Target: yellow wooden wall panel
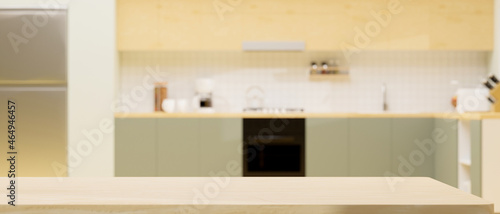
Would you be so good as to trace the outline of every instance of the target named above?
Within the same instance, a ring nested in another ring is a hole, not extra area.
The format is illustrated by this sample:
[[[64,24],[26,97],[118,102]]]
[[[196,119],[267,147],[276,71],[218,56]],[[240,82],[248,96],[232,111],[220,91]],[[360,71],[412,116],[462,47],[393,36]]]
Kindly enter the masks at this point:
[[[346,18],[354,19],[356,21],[360,21],[365,22],[373,20],[370,14],[370,11],[377,11],[385,9],[387,9],[387,0],[355,0],[353,1],[337,1],[337,4],[344,9],[346,16]]]
[[[213,14],[215,11],[213,5],[213,1],[201,0],[158,0],[160,5],[160,10],[164,11],[168,11],[177,13],[181,13],[186,15],[201,14]]]
[[[183,10],[176,10],[170,4],[171,0],[161,0],[160,5],[161,5],[159,25],[160,25],[159,34],[159,49],[166,50],[237,50],[241,49],[241,45],[243,30],[242,23],[243,19],[241,14],[225,14],[223,21],[216,13],[210,14],[208,11],[202,12],[204,6],[199,6],[199,9],[191,11],[190,15]]]
[[[258,40],[270,40],[274,41],[285,40],[305,40],[306,24],[307,20],[307,15],[287,14],[260,14],[254,15],[244,14],[242,26],[244,34],[243,41]]]
[[[390,23],[386,30],[390,32],[390,45],[389,49],[394,50],[428,50],[430,46],[430,32],[429,34],[430,11],[429,0],[420,0],[418,1],[405,2],[401,6],[402,9],[400,13],[396,14],[392,14]]]
[[[493,0],[476,0],[428,1],[431,9],[430,14],[430,32],[431,38],[430,49],[435,50],[492,50],[493,46]]]
[[[143,0],[139,1],[135,0],[117,0],[117,48],[120,50],[146,50],[157,49],[159,44],[158,35],[160,27],[159,24],[159,15],[158,0]]]
[[[345,11],[351,7],[349,3],[348,2],[350,1],[340,0],[308,0],[302,5],[303,7],[303,13],[308,14],[332,15],[336,15],[340,14],[345,13]]]
[[[371,13],[387,10],[389,1],[385,0],[275,0],[271,1],[265,0],[232,1],[220,0],[213,1],[199,0],[117,0],[117,41],[119,50],[241,50],[241,42],[251,40],[305,40],[307,50],[340,50],[343,43],[353,44],[359,29],[366,35],[366,25],[376,20]],[[418,1],[400,1],[403,11],[398,14],[392,14],[389,25],[383,27],[376,36],[369,36],[369,45],[360,49],[373,50],[491,50],[493,46],[493,0],[420,0]],[[217,12],[215,5],[227,10]]]
[[[369,45],[365,47],[357,45],[356,47],[362,50],[385,50],[389,48],[390,40],[390,31],[385,27],[381,25],[373,15],[373,13],[377,13],[384,10],[387,10],[387,0],[374,0],[372,1],[347,1],[344,3],[344,8],[346,8],[345,17],[352,20],[353,25],[350,32],[351,34],[349,37],[354,41],[355,37],[360,35],[359,31],[355,31],[355,28],[357,28],[362,32],[364,36],[369,39]]]
[[[305,33],[306,49],[311,50],[341,50],[345,44],[361,49],[372,50],[387,49],[389,46],[389,33],[382,28],[378,31],[369,27],[368,28],[375,31],[376,36],[367,35],[367,26],[376,22],[372,15],[372,11],[379,11],[387,8],[387,1],[383,0],[361,1],[325,0],[308,1],[305,5],[303,13],[307,15],[305,18],[306,31]],[[357,46],[355,40],[361,37],[368,38],[367,46]]]
[[[346,20],[344,15],[340,14],[320,14],[315,22],[309,22],[305,28],[304,36],[305,34],[306,47],[307,49],[316,50],[338,50],[343,42],[348,43],[352,43],[353,41],[354,29],[353,24],[355,23],[350,20]]]
[[[266,0],[250,0],[252,1],[241,0],[241,4],[234,7],[234,13],[255,14],[261,14],[270,15],[277,14],[275,15],[292,14],[302,14],[305,12],[304,7],[309,2],[301,0],[289,0],[285,1],[281,0],[274,1]]]
[[[491,50],[493,45],[493,21],[491,15],[480,15],[458,14],[431,14],[430,32],[431,36],[431,45],[430,49],[435,50]]]
[[[493,14],[494,9],[493,4],[494,0],[442,0],[438,1],[434,0],[426,0],[431,7],[431,12],[437,14],[449,13],[468,14]]]

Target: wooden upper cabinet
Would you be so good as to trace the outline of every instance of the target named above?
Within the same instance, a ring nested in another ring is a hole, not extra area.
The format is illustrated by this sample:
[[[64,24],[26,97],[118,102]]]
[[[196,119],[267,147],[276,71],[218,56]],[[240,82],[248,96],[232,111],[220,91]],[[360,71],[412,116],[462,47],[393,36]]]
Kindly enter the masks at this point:
[[[242,16],[234,11],[229,11],[222,13],[220,17],[216,12],[213,4],[219,1],[193,0],[186,0],[182,1],[174,0],[159,0],[159,33],[160,43],[157,49],[168,50],[234,50],[241,46],[241,42],[243,31],[242,20]],[[224,6],[234,8],[225,2]]]
[[[159,48],[159,33],[160,29],[159,24],[159,9],[158,0],[117,0],[116,11],[117,9],[117,45],[118,49],[123,51],[132,50],[154,50]]]
[[[342,50],[342,48],[356,48],[362,50],[493,50],[493,0],[428,0],[408,1],[386,0],[272,0],[215,0],[211,1],[201,0],[117,0],[117,46],[120,51],[143,50],[241,50],[242,41],[305,41],[307,50]]]
[[[438,50],[493,50],[493,20],[494,22],[493,0],[461,0],[443,1],[432,1],[432,6],[430,12],[430,36],[431,34],[430,48]]]

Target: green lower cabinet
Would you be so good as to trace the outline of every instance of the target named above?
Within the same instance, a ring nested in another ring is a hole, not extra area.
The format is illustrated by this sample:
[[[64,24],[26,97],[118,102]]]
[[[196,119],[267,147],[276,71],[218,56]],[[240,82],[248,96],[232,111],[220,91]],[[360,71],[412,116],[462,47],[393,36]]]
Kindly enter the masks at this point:
[[[353,118],[349,120],[349,171],[349,176],[384,176],[391,172],[392,168],[391,147],[391,135],[392,119],[386,118]]]
[[[306,121],[306,176],[420,176],[431,177],[455,187],[458,187],[458,132],[456,119],[409,118],[309,118]],[[115,176],[131,176],[135,177],[146,176],[242,176],[243,154],[243,118],[131,118],[123,119],[117,118],[115,122]],[[480,195],[481,165],[481,121],[471,121],[471,184],[473,194]]]
[[[157,175],[156,168],[157,164],[156,159],[156,119],[135,118],[131,119],[123,119],[119,118],[115,120],[115,176],[120,177],[151,177]]]
[[[482,193],[481,192],[482,187],[481,186],[481,159],[482,153],[481,144],[482,138],[481,120],[470,120],[471,142],[471,164],[470,168],[471,178],[471,193],[477,196],[481,197]]]
[[[204,118],[199,120],[199,156],[200,176],[221,176],[225,177],[230,176],[234,177],[243,175],[243,170],[242,166],[243,162],[243,122],[241,118]]]
[[[116,119],[115,169],[115,176],[152,176],[175,177],[206,176],[242,176],[242,132],[242,118],[215,118],[211,119],[185,118],[153,118],[149,119],[143,118],[128,118],[126,119]]]
[[[458,121],[455,119],[435,119],[435,128],[432,134],[433,139],[436,143],[435,162],[435,179],[452,186],[458,187]]]
[[[157,156],[158,176],[183,176],[187,177],[192,176],[200,176],[199,169],[200,155],[199,126],[199,119],[191,118],[162,118],[158,120],[156,129],[157,133]]]
[[[434,156],[436,145],[432,139],[431,134],[434,128],[434,118],[394,118],[392,121],[392,173],[396,176],[409,177],[413,176],[422,177],[434,177]]]
[[[338,119],[322,118],[308,118],[306,121],[306,172],[306,176],[349,176],[348,164],[349,138],[348,134],[349,124],[349,119],[343,118]]]

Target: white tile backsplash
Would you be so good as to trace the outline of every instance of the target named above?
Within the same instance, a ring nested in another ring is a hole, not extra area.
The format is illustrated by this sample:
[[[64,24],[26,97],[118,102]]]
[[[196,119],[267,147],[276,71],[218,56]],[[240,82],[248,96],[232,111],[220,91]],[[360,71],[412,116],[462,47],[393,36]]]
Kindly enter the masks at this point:
[[[335,52],[192,52],[120,52],[120,89],[118,101],[122,103],[130,103],[125,111],[138,112],[153,112],[153,97],[154,91],[146,86],[155,79],[151,71],[157,71],[160,79],[168,82],[168,97],[178,99],[191,99],[194,94],[194,82],[196,78],[205,77],[213,78],[215,82],[214,105],[218,112],[241,112],[247,105],[246,95],[253,96],[256,92],[248,89],[255,86],[264,90],[264,107],[280,107],[303,108],[308,112],[382,112],[382,101],[381,84],[386,83],[389,112],[441,112],[454,110],[449,102],[458,87],[477,87],[488,73],[487,52],[450,51],[410,51],[364,52],[354,56],[350,63],[350,78],[330,81],[311,81],[308,77],[308,70],[311,60],[319,63],[335,58],[341,58],[341,53]],[[458,82],[455,86],[452,81]]]

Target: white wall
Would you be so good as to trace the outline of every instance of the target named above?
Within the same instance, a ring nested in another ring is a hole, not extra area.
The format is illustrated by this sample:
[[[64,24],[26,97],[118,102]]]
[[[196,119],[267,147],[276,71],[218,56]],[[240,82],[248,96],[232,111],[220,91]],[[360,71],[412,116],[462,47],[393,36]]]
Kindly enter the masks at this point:
[[[114,176],[114,136],[113,132],[114,116],[111,108],[114,97],[114,82],[116,65],[115,32],[115,0],[1,0],[0,7],[33,7],[37,8],[49,5],[54,6],[66,6],[68,10],[68,26],[69,30],[68,47],[68,154],[69,176],[78,177]]]
[[[74,0],[68,5],[69,21],[69,73],[68,77],[69,136],[69,173],[70,177],[91,176],[114,176],[114,115],[111,107],[114,99],[114,87],[116,50],[115,45],[115,0]]]

